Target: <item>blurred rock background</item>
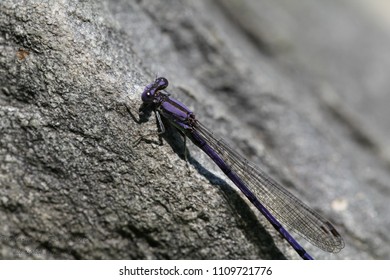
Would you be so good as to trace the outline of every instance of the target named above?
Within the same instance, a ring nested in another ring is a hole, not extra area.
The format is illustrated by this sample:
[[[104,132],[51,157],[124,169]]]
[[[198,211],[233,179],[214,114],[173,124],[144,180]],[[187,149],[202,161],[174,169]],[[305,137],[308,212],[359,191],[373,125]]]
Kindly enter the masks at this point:
[[[198,119],[228,141],[250,160],[264,169],[310,206],[332,221],[344,238],[346,246],[338,255],[324,252],[297,236],[297,240],[317,259],[389,259],[390,138],[390,20],[390,4],[383,0],[293,1],[286,0],[152,1],[22,1],[2,0],[0,8],[0,259],[299,259],[299,257],[205,155],[189,142],[189,168],[183,157],[183,141],[175,130],[168,127],[161,147],[158,143],[155,118],[139,125],[136,121],[142,89],[157,76],[165,76],[170,82],[169,92],[196,112]],[[148,141],[133,145],[139,136],[151,134]]]

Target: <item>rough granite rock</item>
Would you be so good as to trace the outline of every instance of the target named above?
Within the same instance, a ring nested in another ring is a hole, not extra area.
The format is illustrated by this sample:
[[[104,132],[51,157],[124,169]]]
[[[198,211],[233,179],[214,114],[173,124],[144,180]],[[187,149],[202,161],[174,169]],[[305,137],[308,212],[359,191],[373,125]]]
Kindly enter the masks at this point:
[[[360,1],[229,0],[225,1],[22,1],[2,0],[0,4],[0,259],[300,259],[292,249],[203,153],[187,141],[190,162],[187,166],[183,156],[184,147],[182,137],[170,126],[160,140],[156,133],[157,127],[153,114],[148,122],[137,123],[140,95],[144,87],[158,75],[168,77],[172,94],[195,111],[199,120],[227,140],[250,160],[264,169],[314,209],[332,221],[344,238],[346,246],[338,255],[324,252],[297,236],[303,246],[317,259],[389,259],[390,200],[390,116],[389,105],[390,28],[365,10]],[[136,140],[146,135],[148,140],[134,146]]]

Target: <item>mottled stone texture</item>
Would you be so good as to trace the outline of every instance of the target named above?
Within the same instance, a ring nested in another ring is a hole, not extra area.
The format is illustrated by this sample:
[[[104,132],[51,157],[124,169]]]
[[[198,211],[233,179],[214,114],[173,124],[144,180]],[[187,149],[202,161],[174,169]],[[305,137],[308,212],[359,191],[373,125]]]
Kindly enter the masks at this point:
[[[332,221],[345,239],[346,247],[338,254],[325,253],[298,237],[303,246],[317,259],[389,259],[390,140],[390,78],[390,27],[359,1],[342,0],[316,1],[263,0],[225,1],[41,1],[1,0],[0,5],[0,259],[298,259],[297,255],[211,162],[192,144],[187,143],[190,154],[188,167],[183,156],[183,139],[174,129],[166,125],[167,133],[159,140],[155,119],[152,114],[149,122],[137,123],[141,92],[158,74],[169,78],[171,93],[195,111],[199,120],[226,139],[250,160],[268,172],[304,201]],[[148,140],[133,144],[142,134]]]

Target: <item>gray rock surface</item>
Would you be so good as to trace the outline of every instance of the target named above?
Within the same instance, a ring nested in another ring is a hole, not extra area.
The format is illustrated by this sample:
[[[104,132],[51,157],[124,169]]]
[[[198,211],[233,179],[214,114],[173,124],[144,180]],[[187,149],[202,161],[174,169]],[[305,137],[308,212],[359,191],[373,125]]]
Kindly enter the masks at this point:
[[[390,115],[389,104],[390,28],[384,21],[366,10],[363,1],[291,1],[287,0],[199,1],[22,1],[2,0],[0,4],[0,259],[299,259],[297,255],[206,156],[189,142],[190,155],[188,168],[183,157],[183,141],[177,132],[168,126],[161,146],[155,132],[157,128],[153,115],[149,122],[137,123],[140,95],[144,87],[158,75],[168,77],[172,94],[195,111],[199,120],[227,140],[249,159],[263,168],[309,205],[333,222],[344,238],[346,246],[338,255],[324,252],[298,237],[303,246],[317,259],[389,259],[390,200]],[[141,135],[151,135],[137,146],[132,145]]]

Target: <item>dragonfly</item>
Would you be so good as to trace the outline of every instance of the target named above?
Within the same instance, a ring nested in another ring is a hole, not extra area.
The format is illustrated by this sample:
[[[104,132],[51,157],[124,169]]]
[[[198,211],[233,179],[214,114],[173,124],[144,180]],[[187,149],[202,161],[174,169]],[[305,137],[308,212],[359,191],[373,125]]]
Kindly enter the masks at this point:
[[[178,100],[174,99],[166,89],[169,83],[165,77],[157,77],[155,81],[146,86],[141,95],[143,103],[141,111],[148,109],[155,112],[157,121],[160,128],[160,133],[164,133],[165,129],[161,117],[165,119],[211,158],[214,162],[269,222],[291,246],[303,260],[313,260],[312,256],[306,251],[286,229],[296,233],[324,251],[335,253],[339,252],[345,245],[342,237],[331,223],[288,191],[279,183],[258,167],[251,163],[233,149],[221,138],[217,137],[198,120],[190,109]]]

